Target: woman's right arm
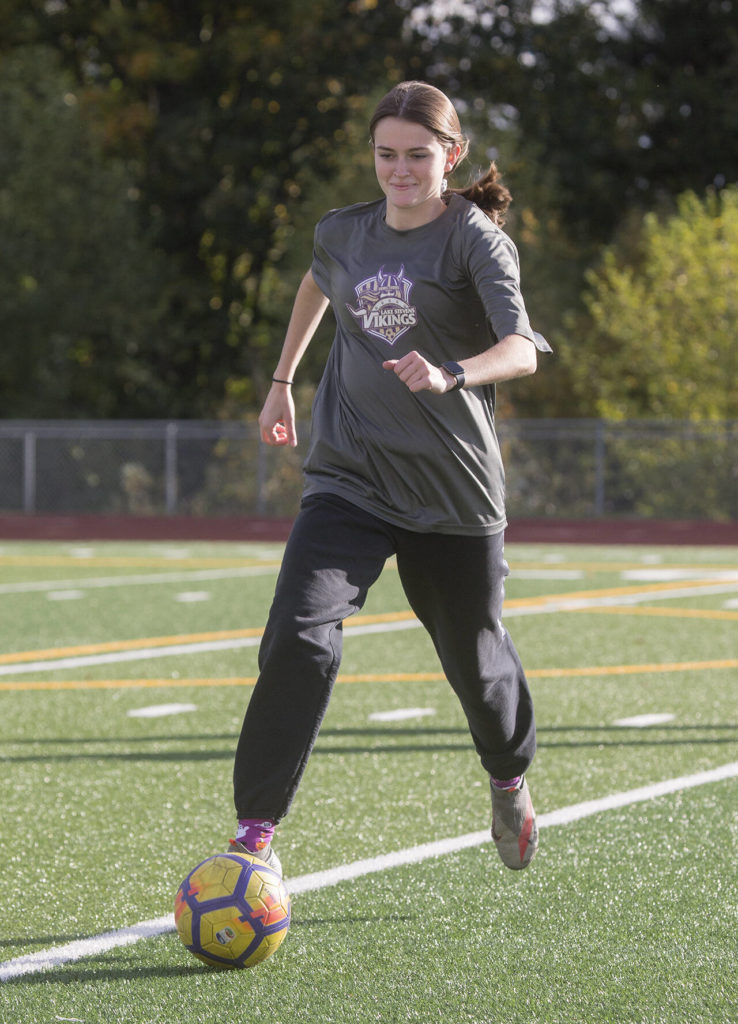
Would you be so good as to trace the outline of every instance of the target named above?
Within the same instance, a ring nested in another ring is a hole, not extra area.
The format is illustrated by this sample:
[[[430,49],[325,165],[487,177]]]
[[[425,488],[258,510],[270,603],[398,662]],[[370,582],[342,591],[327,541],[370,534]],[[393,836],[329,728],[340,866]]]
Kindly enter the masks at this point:
[[[310,270],[303,278],[296,295],[280,358],[273,376],[283,381],[292,381],[298,366],[326,310],[329,300],[317,285]],[[294,448],[297,444],[294,404],[289,384],[273,382],[260,415],[259,422],[261,437],[265,443],[276,446],[288,445]]]

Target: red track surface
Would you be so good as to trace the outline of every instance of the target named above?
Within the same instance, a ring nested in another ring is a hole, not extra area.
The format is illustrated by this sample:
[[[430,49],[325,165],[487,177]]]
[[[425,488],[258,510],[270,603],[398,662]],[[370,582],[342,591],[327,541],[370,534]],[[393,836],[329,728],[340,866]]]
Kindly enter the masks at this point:
[[[71,541],[134,540],[191,541],[198,540],[251,541],[280,541],[286,539],[291,525],[290,519],[156,517],[0,515],[0,540],[67,540]],[[704,545],[738,545],[738,522],[639,520],[586,520],[514,519],[505,534],[508,542],[609,544],[616,543],[639,545],[689,544]]]

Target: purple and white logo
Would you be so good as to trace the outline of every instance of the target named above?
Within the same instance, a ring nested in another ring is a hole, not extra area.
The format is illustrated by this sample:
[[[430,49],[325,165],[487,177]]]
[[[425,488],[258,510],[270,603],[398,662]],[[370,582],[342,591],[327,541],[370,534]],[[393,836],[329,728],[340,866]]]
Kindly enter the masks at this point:
[[[356,286],[357,309],[347,303],[347,308],[360,323],[365,332],[381,339],[391,345],[407,331],[417,324],[417,309],[409,303],[410,294],[413,284],[404,274],[404,264],[396,274],[385,272],[384,267],[380,268],[376,275],[365,280]]]

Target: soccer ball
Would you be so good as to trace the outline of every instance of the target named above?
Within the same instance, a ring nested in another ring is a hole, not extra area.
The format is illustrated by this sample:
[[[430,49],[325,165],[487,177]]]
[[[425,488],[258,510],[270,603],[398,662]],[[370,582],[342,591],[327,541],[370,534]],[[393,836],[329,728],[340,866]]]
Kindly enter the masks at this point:
[[[279,873],[254,856],[246,853],[229,852],[205,859],[187,875],[176,894],[174,912],[176,926],[181,939],[189,951],[209,965],[227,968],[249,968],[261,962],[273,954],[285,938],[290,924],[291,906],[289,894]]]

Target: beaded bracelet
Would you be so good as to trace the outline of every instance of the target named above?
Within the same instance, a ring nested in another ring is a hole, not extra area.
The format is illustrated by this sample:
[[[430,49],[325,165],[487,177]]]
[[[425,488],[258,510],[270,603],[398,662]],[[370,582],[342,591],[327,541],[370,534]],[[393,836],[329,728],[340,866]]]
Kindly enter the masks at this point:
[[[291,386],[294,384],[294,381],[289,380],[285,380],[274,377],[273,376],[272,381],[274,382]]]

